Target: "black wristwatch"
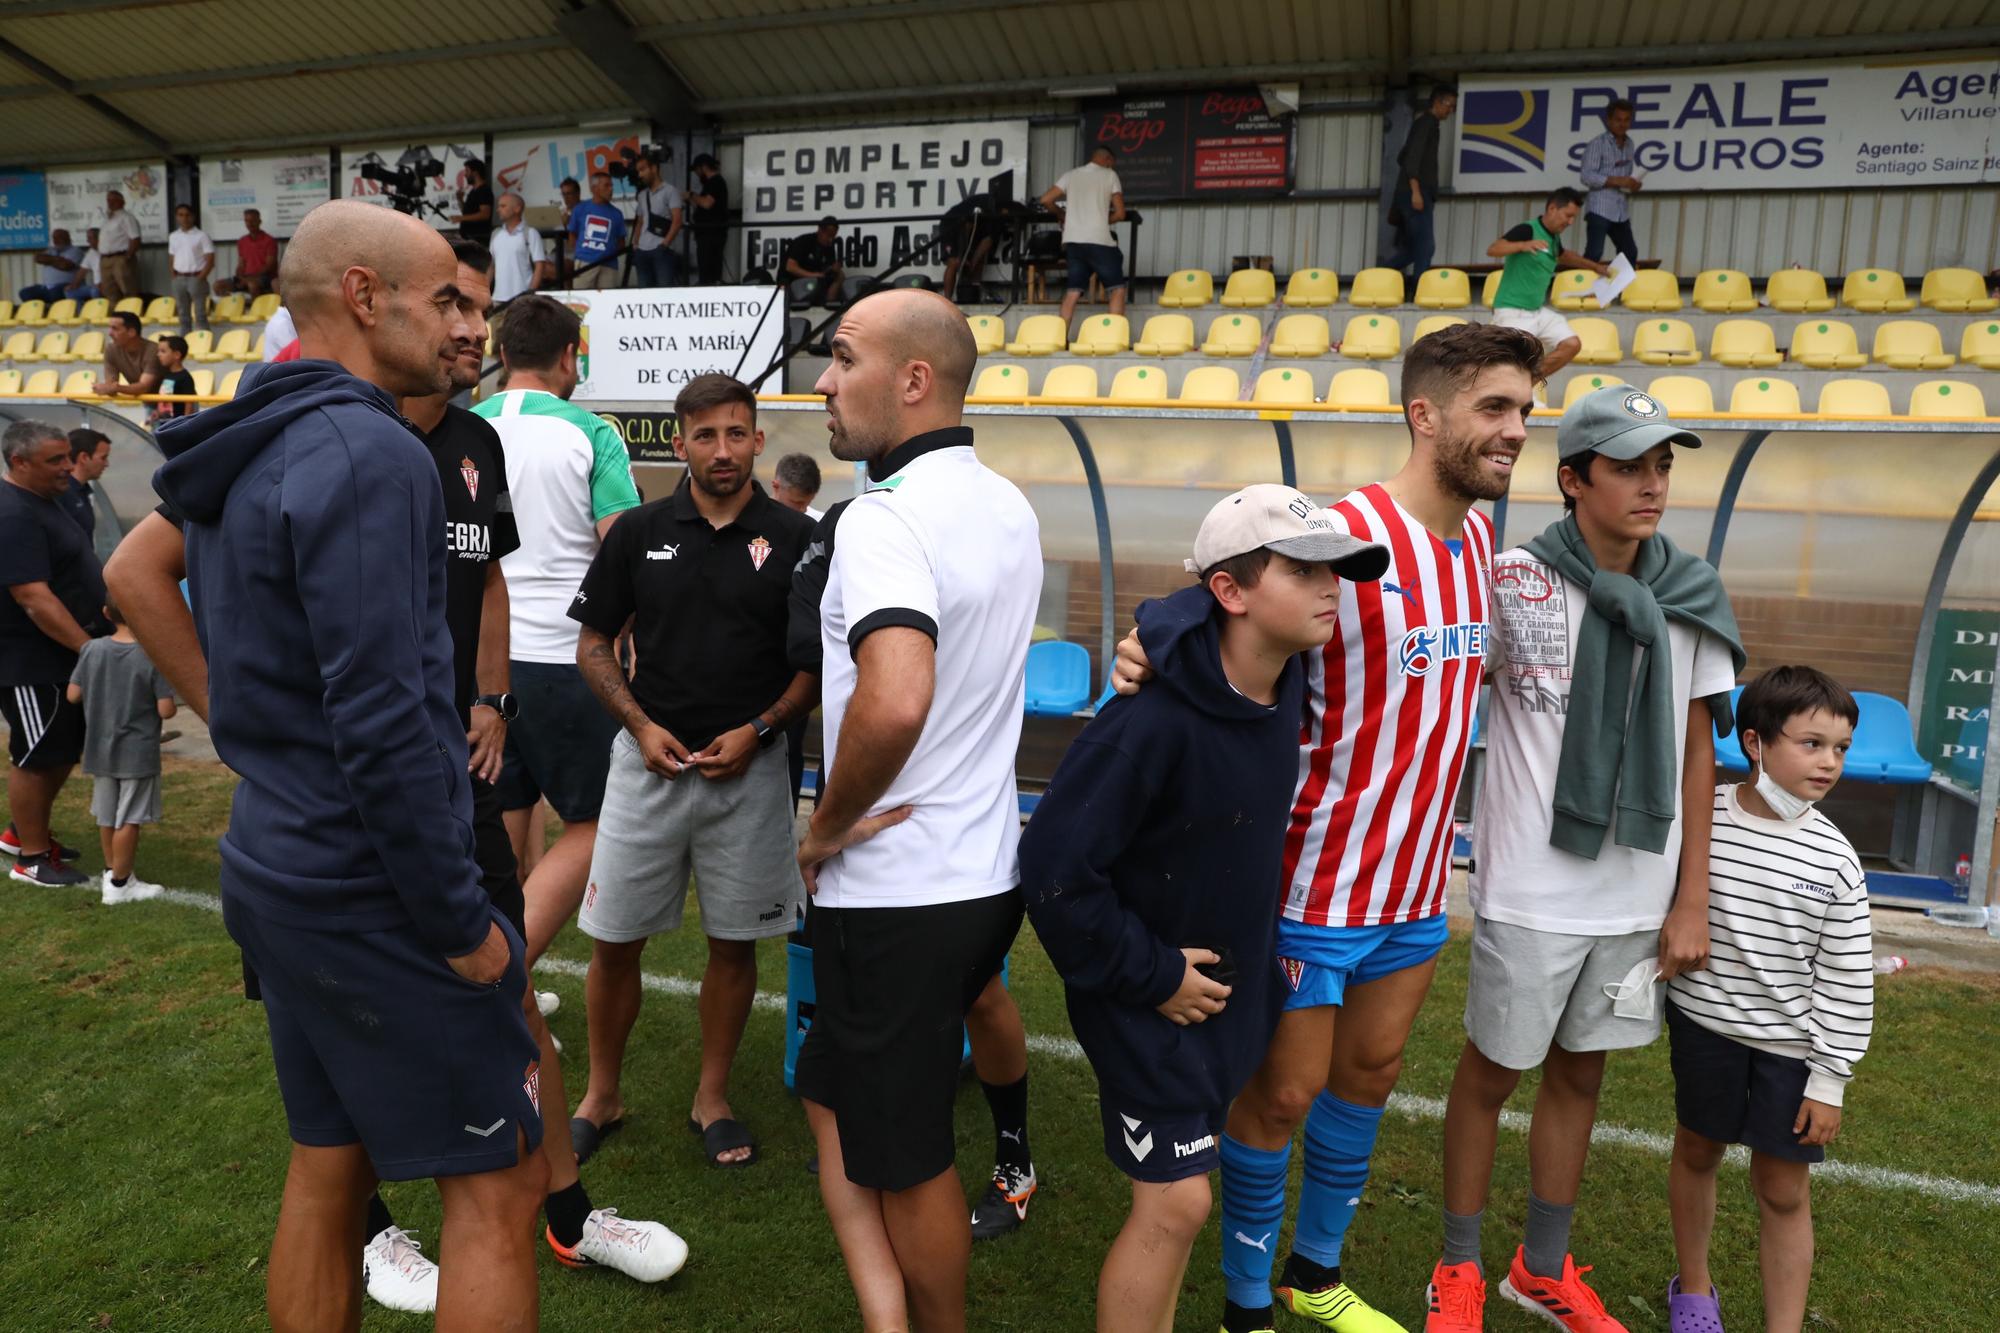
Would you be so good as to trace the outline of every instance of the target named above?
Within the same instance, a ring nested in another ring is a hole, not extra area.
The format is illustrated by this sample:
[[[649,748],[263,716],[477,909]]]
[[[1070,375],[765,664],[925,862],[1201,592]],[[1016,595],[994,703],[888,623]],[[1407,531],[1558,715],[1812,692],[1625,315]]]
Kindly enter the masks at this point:
[[[762,717],[758,716],[749,724],[755,732],[759,748],[769,748],[782,734]]]
[[[485,706],[495,709],[503,720],[511,723],[518,716],[518,704],[516,696],[511,693],[480,695],[474,700],[472,706]]]

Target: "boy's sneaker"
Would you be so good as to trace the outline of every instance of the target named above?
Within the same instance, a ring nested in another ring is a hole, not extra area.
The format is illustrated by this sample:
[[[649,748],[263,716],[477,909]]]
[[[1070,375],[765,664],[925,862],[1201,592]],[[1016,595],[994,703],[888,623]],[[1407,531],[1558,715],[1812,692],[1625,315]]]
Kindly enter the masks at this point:
[[[1327,1286],[1312,1291],[1282,1286],[1273,1289],[1277,1304],[1336,1333],[1406,1333],[1402,1325],[1369,1306],[1343,1282],[1336,1281]]]
[[[1508,1276],[1501,1282],[1499,1291],[1504,1298],[1536,1314],[1549,1323],[1576,1333],[1629,1333],[1624,1325],[1609,1315],[1601,1299],[1583,1280],[1583,1275],[1591,1270],[1591,1266],[1576,1267],[1572,1256],[1565,1254],[1561,1279],[1552,1279],[1530,1273],[1525,1266],[1524,1249],[1517,1247]]]
[[[1030,1201],[1039,1186],[1031,1164],[1025,1173],[1004,1165],[996,1165],[988,1188],[971,1213],[971,1234],[974,1241],[991,1239],[1012,1233],[1025,1222]]]
[[[1427,1292],[1425,1333],[1483,1333],[1483,1311],[1486,1295],[1486,1284],[1477,1263],[1467,1262],[1448,1266],[1441,1262],[1436,1265]]]
[[[0,854],[12,858],[19,858],[21,851],[21,846],[17,831],[10,822],[0,834]],[[52,837],[50,845],[58,860],[73,862],[79,859],[79,855],[75,850],[65,846]]]
[[[101,873],[102,901],[107,905],[115,905],[158,898],[164,891],[161,886],[144,881],[135,875],[129,876],[125,885],[121,886],[114,884],[111,872],[107,870]]]
[[[559,1011],[561,1002],[559,994],[552,991],[537,991],[535,997],[539,1012],[545,1017],[552,1016]]]
[[[575,1247],[564,1247],[549,1230],[545,1236],[557,1260],[571,1268],[608,1267],[647,1284],[665,1280],[681,1270],[689,1254],[685,1241],[661,1223],[620,1218],[614,1208],[594,1209],[586,1219],[582,1236]]]
[[[433,1313],[436,1307],[439,1269],[435,1264],[423,1256],[414,1235],[392,1225],[374,1236],[364,1248],[363,1263],[367,1295],[377,1303],[396,1311],[414,1313]]]
[[[88,885],[91,881],[89,876],[76,870],[55,857],[52,853],[43,853],[35,856],[18,858],[8,873],[14,881],[45,887],[75,887]]]
[[[1723,1333],[1719,1304],[1719,1293],[1712,1286],[1709,1294],[1699,1296],[1682,1293],[1678,1274],[1668,1283],[1667,1294],[1671,1333]]]

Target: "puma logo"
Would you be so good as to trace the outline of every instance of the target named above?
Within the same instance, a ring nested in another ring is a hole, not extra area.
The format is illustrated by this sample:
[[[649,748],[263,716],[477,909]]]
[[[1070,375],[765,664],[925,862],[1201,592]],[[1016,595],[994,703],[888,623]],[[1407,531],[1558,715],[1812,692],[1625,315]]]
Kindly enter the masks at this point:
[[[1269,1253],[1268,1244],[1273,1234],[1267,1231],[1261,1239],[1254,1240],[1239,1230],[1234,1233],[1234,1238],[1237,1242],[1265,1253]]]

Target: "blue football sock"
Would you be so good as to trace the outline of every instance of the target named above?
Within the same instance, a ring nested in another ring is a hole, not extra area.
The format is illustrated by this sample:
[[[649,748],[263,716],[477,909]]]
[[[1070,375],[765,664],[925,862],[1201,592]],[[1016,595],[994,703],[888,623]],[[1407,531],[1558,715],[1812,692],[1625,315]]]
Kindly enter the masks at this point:
[[[1306,1122],[1303,1184],[1293,1252],[1325,1267],[1338,1267],[1345,1235],[1358,1208],[1384,1109],[1354,1105],[1323,1090],[1315,1099]]]
[[[1252,1311],[1272,1306],[1271,1280],[1273,1252],[1285,1211],[1291,1144],[1271,1151],[1251,1147],[1225,1134],[1220,1141],[1221,1175],[1221,1268],[1226,1280],[1227,1300]]]

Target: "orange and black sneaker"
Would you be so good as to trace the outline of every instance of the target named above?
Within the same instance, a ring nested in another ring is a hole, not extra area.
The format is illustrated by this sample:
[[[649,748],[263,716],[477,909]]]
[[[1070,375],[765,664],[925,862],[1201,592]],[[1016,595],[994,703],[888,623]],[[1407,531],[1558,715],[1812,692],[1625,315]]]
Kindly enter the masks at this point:
[[[1030,1202],[1039,1186],[1031,1163],[1025,1171],[1003,1164],[996,1164],[989,1187],[971,1214],[971,1233],[974,1240],[988,1240],[1012,1233],[1025,1222]]]
[[[1582,1279],[1591,1266],[1577,1267],[1571,1255],[1565,1254],[1562,1277],[1554,1279],[1532,1274],[1526,1268],[1523,1249],[1517,1247],[1508,1275],[1500,1285],[1499,1291],[1504,1298],[1539,1316],[1547,1322],[1575,1333],[1629,1333],[1624,1325],[1609,1315],[1601,1299]]]
[[[1486,1297],[1486,1284],[1478,1264],[1469,1261],[1449,1266],[1440,1261],[1435,1267],[1427,1292],[1427,1316],[1423,1333],[1483,1333],[1483,1310]]]

